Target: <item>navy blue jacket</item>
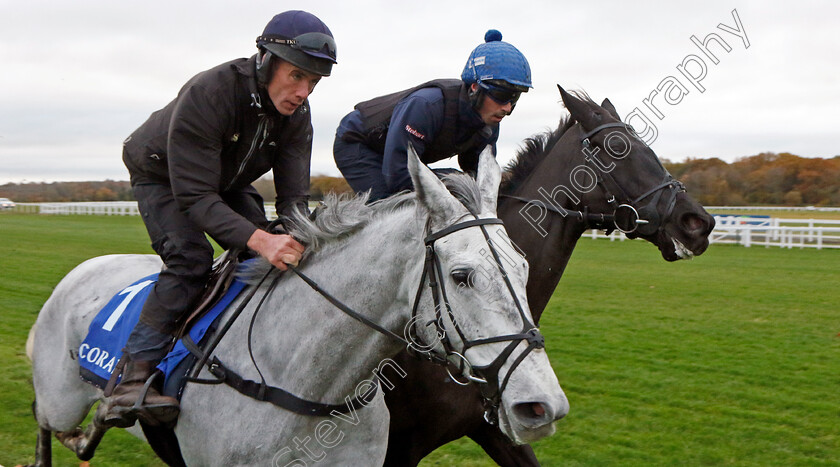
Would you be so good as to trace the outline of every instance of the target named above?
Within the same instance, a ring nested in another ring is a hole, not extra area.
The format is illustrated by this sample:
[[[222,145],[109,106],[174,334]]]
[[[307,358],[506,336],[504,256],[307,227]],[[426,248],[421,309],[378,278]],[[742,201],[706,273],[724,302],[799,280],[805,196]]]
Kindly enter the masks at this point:
[[[407,149],[410,141],[423,162],[429,164],[452,155],[427,154],[426,149],[436,141],[436,137],[441,134],[445,118],[445,101],[443,91],[437,87],[426,87],[415,91],[398,102],[394,107],[387,130],[384,147],[376,152],[382,152],[382,173],[389,189],[393,193],[413,187],[407,167]],[[458,105],[458,123],[454,141],[457,144],[465,143],[485,127],[484,122],[468,100],[460,99]],[[489,143],[494,151],[500,128],[496,125],[478,138],[479,142],[457,156],[459,165],[463,171],[475,172],[477,168],[478,155]],[[337,137],[350,141],[361,141],[367,126],[361,112],[357,109],[343,118],[337,130]]]

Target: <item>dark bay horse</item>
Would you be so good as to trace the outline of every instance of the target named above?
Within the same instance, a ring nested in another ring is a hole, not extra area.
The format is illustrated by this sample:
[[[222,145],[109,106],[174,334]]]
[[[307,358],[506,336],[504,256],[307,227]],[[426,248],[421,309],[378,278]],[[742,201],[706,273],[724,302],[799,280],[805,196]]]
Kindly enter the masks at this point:
[[[654,152],[636,137],[633,131],[622,123],[613,105],[607,99],[599,106],[582,93],[570,94],[560,88],[562,99],[570,114],[554,131],[530,138],[508,169],[500,190],[497,215],[504,221],[511,239],[524,255],[530,266],[527,295],[534,319],[538,320],[556,287],[578,240],[587,228],[613,229],[616,222],[629,238],[642,238],[658,246],[663,259],[671,261],[703,254],[715,221],[664,168]],[[392,417],[385,466],[414,466],[434,449],[467,435],[483,448],[494,461],[503,466],[539,466],[530,445],[514,446],[496,427],[485,421],[481,395],[475,386],[460,386],[450,381],[446,373],[438,367],[416,360],[403,351],[397,361],[408,373],[385,398]]]

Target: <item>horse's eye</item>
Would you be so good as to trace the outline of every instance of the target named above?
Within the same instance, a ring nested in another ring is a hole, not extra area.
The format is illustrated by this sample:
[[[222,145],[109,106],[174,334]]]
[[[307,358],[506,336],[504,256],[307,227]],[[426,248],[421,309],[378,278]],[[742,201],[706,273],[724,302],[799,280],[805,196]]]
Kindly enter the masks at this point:
[[[458,286],[469,287],[471,286],[470,281],[470,277],[471,269],[456,269],[451,272],[451,276]]]

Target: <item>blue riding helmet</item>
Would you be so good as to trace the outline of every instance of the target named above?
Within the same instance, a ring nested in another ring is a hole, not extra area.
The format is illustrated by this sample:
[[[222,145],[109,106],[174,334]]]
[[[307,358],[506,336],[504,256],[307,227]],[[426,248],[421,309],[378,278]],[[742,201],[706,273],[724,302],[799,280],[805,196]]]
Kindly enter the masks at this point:
[[[512,45],[501,40],[503,35],[497,30],[491,28],[485,35],[485,43],[479,45],[471,52],[461,76],[462,80],[469,85],[476,83],[485,90],[496,88],[507,88],[512,91],[526,92],[533,87],[531,83],[531,73],[529,63],[522,53]]]
[[[332,64],[337,63],[336,44],[329,28],[317,17],[307,12],[298,10],[294,10],[281,13],[273,17],[266,26],[261,36],[256,39],[257,46],[261,51],[258,62],[258,75],[261,69],[265,70],[259,80],[264,83],[268,69],[267,65],[272,55],[284,60],[304,70],[323,76],[330,76]]]

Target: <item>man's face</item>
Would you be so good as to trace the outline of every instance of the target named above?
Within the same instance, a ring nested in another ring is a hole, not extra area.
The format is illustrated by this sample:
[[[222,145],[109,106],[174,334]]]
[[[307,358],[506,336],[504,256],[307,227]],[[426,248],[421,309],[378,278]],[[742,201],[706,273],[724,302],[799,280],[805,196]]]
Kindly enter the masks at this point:
[[[293,114],[312,92],[317,84],[321,79],[320,75],[314,74],[297,67],[286,61],[281,61],[277,67],[266,88],[269,96],[273,104],[280,114],[287,116]]]
[[[482,98],[482,101],[477,111],[486,125],[498,125],[504,117],[508,115],[512,112],[513,104],[510,102],[500,104],[485,94]],[[477,90],[478,86],[477,84],[472,84],[473,91]]]

